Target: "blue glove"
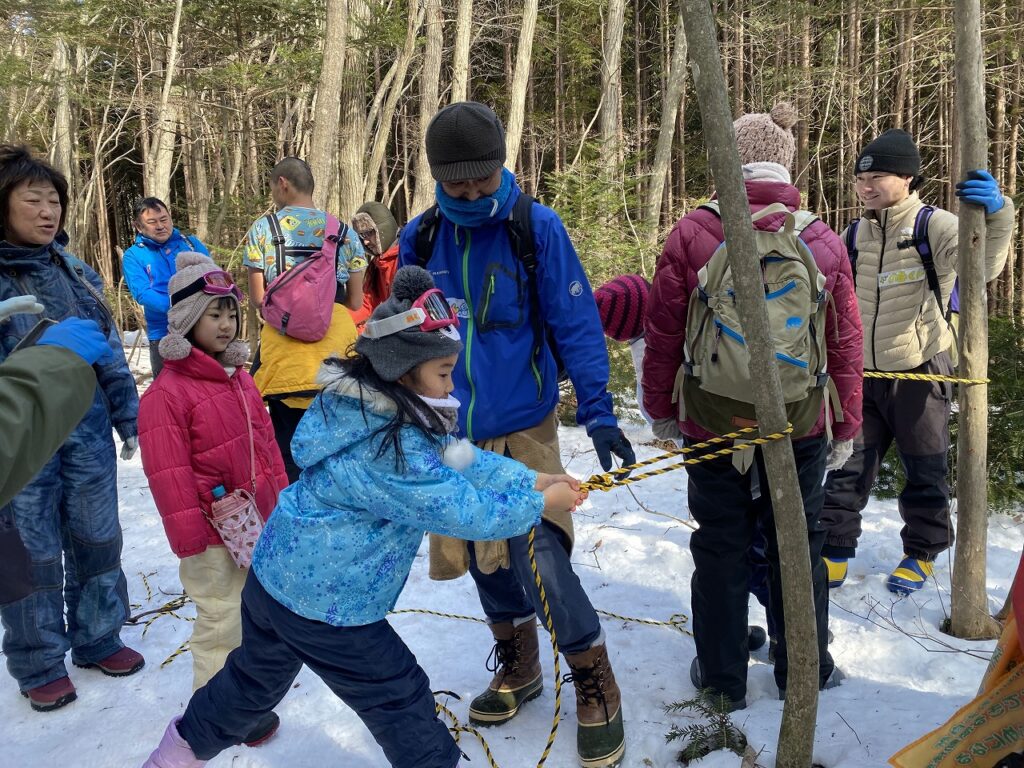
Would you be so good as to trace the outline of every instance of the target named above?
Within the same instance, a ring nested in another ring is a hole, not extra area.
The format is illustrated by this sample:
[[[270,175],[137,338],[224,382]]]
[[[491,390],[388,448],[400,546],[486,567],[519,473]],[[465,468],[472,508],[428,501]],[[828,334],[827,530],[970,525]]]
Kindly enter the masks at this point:
[[[970,204],[984,206],[987,215],[991,215],[1003,208],[1004,202],[998,183],[987,170],[973,170],[968,172],[967,179],[958,183],[956,187],[956,194],[962,201]]]
[[[74,352],[84,359],[88,364],[113,362],[114,354],[106,338],[95,321],[75,317],[71,317],[47,329],[37,342],[37,346],[44,346],[48,345],[62,347]]]
[[[623,466],[633,465],[636,461],[635,454],[631,445],[619,427],[603,426],[595,429],[591,437],[602,468],[606,472],[610,471],[613,465],[611,456],[612,452],[621,459]]]

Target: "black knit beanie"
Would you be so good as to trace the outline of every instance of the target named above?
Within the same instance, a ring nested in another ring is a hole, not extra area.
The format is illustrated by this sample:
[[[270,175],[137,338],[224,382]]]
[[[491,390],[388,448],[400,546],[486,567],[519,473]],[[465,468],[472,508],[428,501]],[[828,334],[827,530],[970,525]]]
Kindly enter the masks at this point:
[[[438,112],[427,127],[425,142],[431,173],[435,180],[444,182],[475,179],[489,176],[503,164],[506,158],[505,131],[499,118],[491,108],[481,103],[468,101],[451,104]]]
[[[452,326],[429,332],[422,331],[418,325],[380,338],[372,338],[364,334],[360,335],[355,344],[356,351],[368,358],[376,373],[386,381],[395,381],[420,364],[429,360],[458,354],[463,348],[457,329]],[[370,318],[370,322],[387,318],[408,312],[415,301],[427,291],[435,287],[430,273],[421,267],[410,265],[399,269],[392,284],[391,296],[374,310]]]
[[[921,163],[920,153],[909,133],[900,129],[891,129],[886,131],[866,146],[856,160],[854,173],[875,172],[890,173],[902,176],[917,177],[920,171]]]

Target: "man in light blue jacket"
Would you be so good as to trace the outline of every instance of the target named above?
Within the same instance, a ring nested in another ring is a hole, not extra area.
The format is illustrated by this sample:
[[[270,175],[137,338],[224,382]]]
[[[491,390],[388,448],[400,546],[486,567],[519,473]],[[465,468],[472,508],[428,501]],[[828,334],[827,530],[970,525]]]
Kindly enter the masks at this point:
[[[167,286],[175,271],[175,260],[178,253],[188,251],[209,255],[207,247],[195,236],[182,234],[174,225],[169,209],[163,201],[154,197],[145,197],[136,204],[133,213],[133,221],[137,234],[132,246],[124,252],[123,271],[126,283],[134,299],[143,306],[146,320],[152,370],[154,379],[163,367],[157,344],[167,332],[167,314],[170,304]]]

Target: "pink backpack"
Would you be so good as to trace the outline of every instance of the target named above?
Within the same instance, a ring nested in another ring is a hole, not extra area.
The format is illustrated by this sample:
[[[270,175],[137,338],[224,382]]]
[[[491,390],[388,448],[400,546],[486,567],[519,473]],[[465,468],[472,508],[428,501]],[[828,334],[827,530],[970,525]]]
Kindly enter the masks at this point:
[[[267,288],[262,303],[261,314],[265,322],[285,335],[306,342],[320,341],[329,329],[338,288],[336,270],[338,246],[344,241],[345,225],[332,215],[326,213],[326,229],[320,250],[311,247],[286,247],[283,233],[276,215],[268,214],[266,218],[270,226],[276,254],[277,275]],[[289,254],[300,260],[290,269],[286,269],[286,258]]]

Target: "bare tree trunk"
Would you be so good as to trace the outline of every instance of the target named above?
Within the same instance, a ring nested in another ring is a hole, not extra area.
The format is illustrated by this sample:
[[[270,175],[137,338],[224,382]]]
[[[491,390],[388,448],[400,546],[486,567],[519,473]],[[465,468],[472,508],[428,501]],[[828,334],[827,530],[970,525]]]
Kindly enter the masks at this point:
[[[54,45],[54,69],[53,80],[55,93],[54,138],[51,154],[51,159],[55,167],[63,173],[71,186],[69,190],[69,210],[66,217],[66,228],[73,243],[78,239],[79,234],[76,230],[76,209],[79,204],[78,191],[74,184],[77,175],[72,165],[73,148],[77,138],[72,123],[69,91],[70,57],[68,46],[62,36],[57,36]]]
[[[510,97],[509,114],[506,123],[506,155],[505,166],[510,169],[515,169],[520,147],[525,116],[526,96],[532,61],[532,46],[538,11],[538,0],[524,0],[523,11]]]
[[[172,103],[171,96],[179,50],[179,34],[184,0],[176,0],[173,22],[164,62],[164,78],[156,116],[152,129],[153,133],[149,153],[149,161],[146,165],[146,193],[166,202],[169,197],[175,137],[178,120],[176,105]]]
[[[409,211],[410,217],[419,213],[429,207],[434,196],[434,181],[431,175],[425,147],[425,133],[429,123],[437,111],[439,100],[439,83],[442,59],[443,41],[443,20],[440,0],[425,0],[426,4],[425,24],[426,30],[426,43],[424,51],[423,65],[420,77],[420,104],[418,134],[419,139],[415,175],[415,189],[412,199],[412,210]]]
[[[996,637],[1000,630],[989,614],[985,585],[986,581],[988,392],[986,386],[966,386],[961,389],[957,460],[957,539],[952,584],[950,630],[955,637],[976,639]],[[958,142],[961,148],[958,178],[964,178],[968,170],[988,166],[980,0],[954,0],[956,103],[958,118]],[[985,210],[978,206],[962,205],[959,210],[960,348],[960,372],[966,378],[986,378],[988,371],[988,349],[984,259],[976,257],[985,251]]]
[[[616,180],[622,171],[622,144],[620,135],[621,115],[621,53],[625,7],[625,0],[608,0],[608,9],[604,27],[602,65],[601,73],[602,99],[600,108],[599,125],[601,143],[600,150],[600,160],[602,171],[608,180]]]
[[[467,100],[469,92],[470,48],[471,40],[473,8],[473,0],[458,0],[455,38],[452,68],[451,102],[455,103]],[[536,3],[534,3],[534,22],[536,15]]]
[[[659,133],[656,147],[646,205],[645,220],[648,244],[653,246],[657,243],[660,226],[660,216],[667,174],[671,157],[679,109],[686,88],[686,75],[687,47],[683,16],[680,11],[676,21],[669,74],[662,104]]]
[[[366,106],[367,61],[363,46],[353,38],[353,45],[347,46],[341,95],[341,115],[339,143],[340,178],[337,186],[337,201],[334,210],[338,215],[346,218],[352,215],[363,202],[364,176],[364,164],[367,148],[367,138],[363,129],[367,119]],[[363,30],[370,18],[370,8],[365,0],[348,0],[352,30]]]
[[[708,0],[683,0],[683,10],[692,68],[712,170],[721,205],[722,223],[729,246],[728,253],[738,299],[738,310],[750,352],[751,378],[764,384],[755,390],[755,409],[762,436],[784,431],[787,420],[768,322],[749,209],[732,123],[731,111],[718,46],[716,28]],[[790,438],[768,442],[763,448],[778,535],[788,656],[787,698],[784,706],[776,763],[777,768],[808,768],[811,764],[818,696],[818,659],[810,559],[807,538],[807,526]]]
[[[326,14],[322,66],[317,88],[309,160],[316,184],[313,197],[317,205],[326,208],[332,195],[337,174],[337,136],[340,112],[340,101],[347,43],[348,19],[346,0],[326,0]]]

